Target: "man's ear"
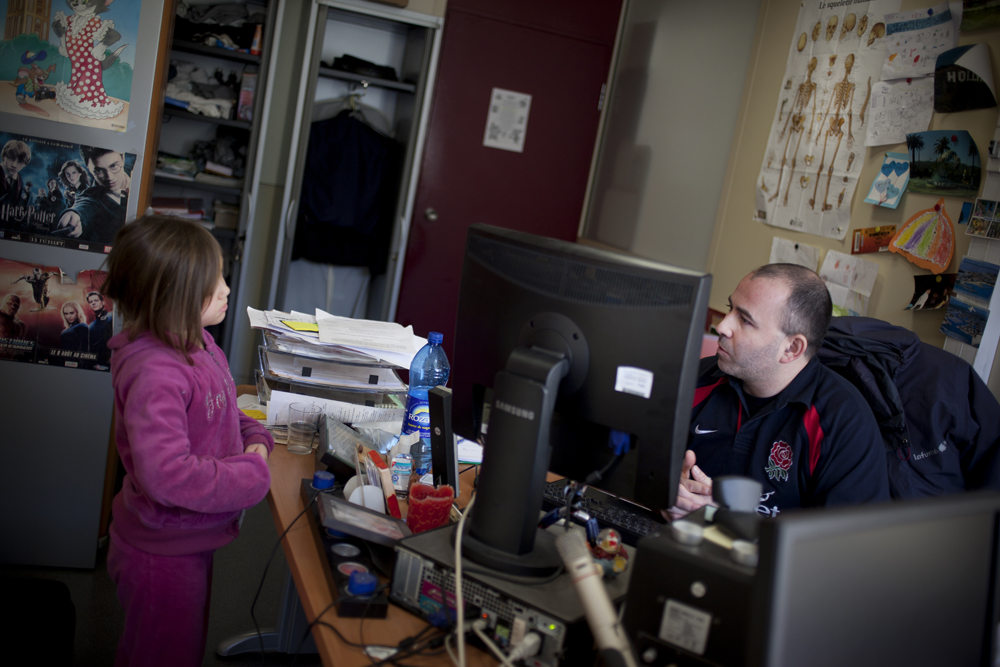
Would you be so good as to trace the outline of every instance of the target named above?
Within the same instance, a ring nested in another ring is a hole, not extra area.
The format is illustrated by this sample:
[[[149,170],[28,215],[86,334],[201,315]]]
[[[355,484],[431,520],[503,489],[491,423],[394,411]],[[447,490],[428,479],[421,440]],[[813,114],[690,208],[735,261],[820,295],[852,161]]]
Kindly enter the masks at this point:
[[[808,347],[808,342],[806,337],[802,334],[796,334],[788,338],[784,349],[780,358],[780,363],[791,363],[803,357]]]

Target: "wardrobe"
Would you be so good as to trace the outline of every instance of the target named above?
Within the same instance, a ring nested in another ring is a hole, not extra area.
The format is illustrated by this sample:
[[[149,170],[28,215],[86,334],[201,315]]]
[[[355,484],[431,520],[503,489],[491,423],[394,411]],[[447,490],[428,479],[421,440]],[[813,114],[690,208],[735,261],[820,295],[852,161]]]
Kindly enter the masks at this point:
[[[311,0],[298,95],[295,103],[288,169],[268,294],[268,308],[312,312],[316,307],[339,315],[388,320],[393,287],[398,284],[397,270],[409,227],[443,22],[443,18],[388,5],[348,0]]]

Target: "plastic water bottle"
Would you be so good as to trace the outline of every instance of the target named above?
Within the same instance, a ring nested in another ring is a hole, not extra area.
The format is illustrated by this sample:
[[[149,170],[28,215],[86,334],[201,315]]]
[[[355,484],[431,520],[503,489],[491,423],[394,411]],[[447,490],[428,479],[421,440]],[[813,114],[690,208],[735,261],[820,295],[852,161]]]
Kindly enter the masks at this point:
[[[414,356],[410,367],[406,417],[403,429],[404,434],[419,432],[421,440],[430,440],[430,420],[428,400],[429,389],[447,384],[450,372],[450,365],[441,344],[444,336],[438,332],[429,332],[428,343]]]

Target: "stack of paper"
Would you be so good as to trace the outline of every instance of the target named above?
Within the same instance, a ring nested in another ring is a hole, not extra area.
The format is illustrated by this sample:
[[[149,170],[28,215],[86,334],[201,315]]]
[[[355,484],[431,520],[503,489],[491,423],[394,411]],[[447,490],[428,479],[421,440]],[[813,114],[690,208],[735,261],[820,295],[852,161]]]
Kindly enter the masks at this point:
[[[306,355],[329,360],[382,362],[391,366],[408,369],[417,351],[427,343],[426,339],[414,335],[411,327],[404,327],[395,323],[338,317],[317,309],[315,316],[296,312],[262,311],[247,307],[251,327],[270,332],[289,344],[305,345],[313,354]]]

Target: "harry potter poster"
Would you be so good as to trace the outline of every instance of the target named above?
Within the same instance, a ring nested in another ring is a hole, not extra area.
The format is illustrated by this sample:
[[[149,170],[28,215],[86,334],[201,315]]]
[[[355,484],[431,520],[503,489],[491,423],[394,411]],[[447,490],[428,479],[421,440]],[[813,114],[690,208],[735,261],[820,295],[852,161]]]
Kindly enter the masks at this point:
[[[106,149],[4,132],[0,132],[0,238],[104,253],[109,252],[115,235],[125,221],[131,176],[135,155]]]

